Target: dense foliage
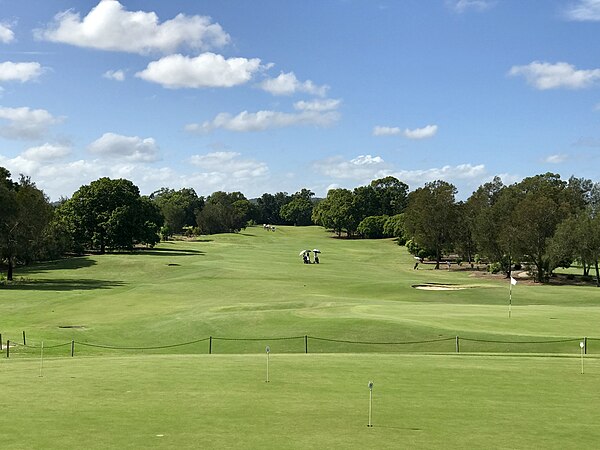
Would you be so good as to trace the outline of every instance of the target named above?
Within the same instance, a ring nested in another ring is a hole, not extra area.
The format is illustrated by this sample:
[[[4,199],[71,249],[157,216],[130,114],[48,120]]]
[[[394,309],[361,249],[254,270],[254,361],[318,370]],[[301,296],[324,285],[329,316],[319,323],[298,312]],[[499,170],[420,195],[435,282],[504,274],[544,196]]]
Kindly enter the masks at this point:
[[[205,198],[198,196],[192,188],[175,190],[164,187],[147,197],[141,196],[138,188],[129,180],[103,178],[81,187],[69,198],[54,206],[29,178],[21,176],[18,182],[12,181],[7,170],[0,167],[0,257],[10,280],[15,266],[42,259],[56,258],[68,252],[131,250],[138,244],[151,246],[176,234],[238,233],[250,223],[299,226],[317,224],[349,238],[394,238],[415,256],[435,260],[438,267],[441,259],[451,257],[470,263],[483,260],[495,271],[504,271],[508,276],[515,265],[526,265],[540,283],[547,281],[556,267],[567,267],[575,261],[583,266],[584,276],[590,276],[592,269],[600,286],[600,183],[573,177],[566,181],[552,173],[537,175],[507,186],[497,177],[481,186],[465,201],[456,201],[456,187],[439,179],[409,193],[407,185],[393,177],[385,177],[351,190],[341,188],[329,190],[325,199],[315,199],[313,191],[303,189],[291,195],[281,192],[250,200],[241,193],[217,191]]]

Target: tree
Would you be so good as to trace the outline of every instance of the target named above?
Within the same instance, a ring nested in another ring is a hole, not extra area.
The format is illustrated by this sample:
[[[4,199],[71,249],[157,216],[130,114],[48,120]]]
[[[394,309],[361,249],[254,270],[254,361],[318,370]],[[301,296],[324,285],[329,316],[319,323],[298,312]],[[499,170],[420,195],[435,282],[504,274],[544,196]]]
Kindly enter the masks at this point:
[[[526,178],[510,188],[515,191],[516,204],[511,215],[511,223],[513,230],[511,237],[517,255],[533,263],[535,280],[539,282],[546,282],[552,270],[550,254],[548,252],[548,245],[559,224],[570,215],[577,212],[579,203],[573,204],[573,195],[567,188],[567,183],[561,180],[559,175],[550,173]]]
[[[108,249],[132,249],[136,243],[154,245],[159,240],[158,233],[163,223],[163,219],[158,206],[147,199],[143,199],[139,193],[139,189],[131,181],[123,179],[112,179],[104,177],[92,182],[79,188],[74,194],[72,198],[68,200],[59,208],[59,212],[67,223],[73,239],[74,250],[80,252],[86,249],[97,250],[103,253]]]
[[[326,228],[332,229],[340,237],[342,232],[346,232],[348,237],[352,236],[356,230],[359,222],[357,215],[354,209],[353,196],[352,192],[347,189],[338,188],[329,190],[326,198],[317,204],[313,210],[312,218],[313,222]]]
[[[221,191],[216,191],[207,198],[204,208],[196,214],[196,218],[197,224],[202,234],[233,233],[238,232],[246,227],[247,223],[253,216],[255,211],[253,205],[239,192],[228,193]]]
[[[166,230],[168,230],[167,237],[173,234],[181,233],[184,226],[194,226],[196,223],[196,213],[200,211],[204,204],[204,199],[197,196],[196,192],[191,188],[184,188],[177,191],[164,187],[150,195],[150,199],[154,201],[160,209],[165,221]]]
[[[600,287],[600,272],[599,268],[600,254],[600,216],[593,217],[591,207],[587,210],[566,219],[558,225],[555,233],[550,242],[548,250],[553,267],[569,266],[572,261],[577,259],[581,262],[584,268],[584,275],[589,275],[589,271],[591,267],[595,267],[596,285]]]
[[[401,213],[403,212],[407,205],[408,193],[408,185],[400,181],[396,178],[392,176],[388,176],[380,179],[373,180],[370,185],[375,191],[379,200],[379,211],[377,215],[386,215],[390,216]]]
[[[359,224],[357,228],[357,233],[362,237],[368,239],[380,239],[385,237],[384,228],[386,223],[388,219],[388,216],[371,216],[363,219]]]
[[[408,205],[405,211],[405,227],[415,244],[426,252],[431,252],[435,255],[436,263],[436,269],[438,269],[444,251],[452,248],[452,230],[457,224],[457,216],[455,200],[456,189],[453,185],[443,181],[428,182],[424,187],[411,192],[408,197]]]
[[[315,194],[313,192],[307,189],[302,189],[302,190],[294,194],[291,201],[281,207],[280,213],[280,217],[289,223],[291,223],[296,226],[304,226],[312,224],[312,218],[313,205],[312,198]]]
[[[266,193],[256,200],[257,208],[257,219],[260,223],[269,224],[274,224],[279,225],[285,222],[280,215],[281,208],[293,199],[285,192],[279,192],[274,195]]]
[[[44,231],[50,221],[52,209],[47,198],[28,177],[21,175],[18,184],[10,181],[10,172],[0,167],[0,197],[0,256],[7,265],[7,280],[13,280],[13,268],[18,264],[27,264],[35,260],[40,256],[44,237]]]
[[[396,238],[399,245],[405,245],[406,241],[404,226],[404,213],[403,213],[388,217],[384,225],[384,235],[387,237],[391,237]]]

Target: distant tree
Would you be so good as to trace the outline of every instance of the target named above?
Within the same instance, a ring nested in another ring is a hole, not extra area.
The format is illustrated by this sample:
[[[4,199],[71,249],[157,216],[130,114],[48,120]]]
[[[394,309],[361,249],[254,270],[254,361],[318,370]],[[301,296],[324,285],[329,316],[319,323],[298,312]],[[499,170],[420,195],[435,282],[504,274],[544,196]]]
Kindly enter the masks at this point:
[[[217,191],[207,197],[205,205],[203,209],[197,213],[196,218],[197,224],[202,234],[233,233],[238,232],[245,228],[254,213],[253,205],[239,192],[228,193],[221,191]]]
[[[569,266],[572,261],[577,260],[581,262],[584,268],[584,275],[588,275],[591,267],[595,267],[596,285],[600,287],[600,272],[599,268],[600,254],[600,216],[593,217],[591,207],[577,215],[575,215],[569,217],[559,224],[553,237],[550,242],[548,251],[553,267]]]
[[[405,211],[405,227],[408,234],[418,247],[435,252],[436,269],[438,269],[444,251],[452,248],[452,232],[457,223],[457,214],[455,201],[456,187],[444,181],[427,182],[424,187],[411,192],[408,197],[408,205]]]
[[[101,178],[91,183],[80,187],[69,200],[59,207],[58,212],[67,224],[73,238],[74,250],[80,252],[86,249],[97,250],[103,253],[108,249],[131,249],[137,243],[153,245],[157,242],[159,230],[163,223],[162,216],[157,206],[149,200],[145,200],[140,196],[138,188],[130,180],[120,179]]]
[[[346,232],[347,236],[351,237],[356,231],[359,221],[354,210],[353,196],[352,192],[347,189],[332,189],[328,191],[326,198],[317,204],[313,210],[312,218],[313,222],[324,227],[333,230],[340,237],[342,232]]]
[[[362,237],[368,239],[380,239],[385,237],[385,225],[388,219],[388,216],[371,216],[363,219],[359,224],[357,228],[357,233]]]
[[[370,185],[368,186],[362,186],[358,187],[353,190],[353,210],[359,222],[367,217],[384,215],[382,206],[381,205],[381,197],[376,189]]]
[[[373,180],[370,185],[375,191],[379,200],[379,210],[378,215],[385,215],[392,216],[403,212],[407,205],[408,197],[408,185],[400,181],[396,178],[392,176],[388,176],[380,179]]]
[[[281,208],[292,200],[292,197],[285,192],[279,192],[274,195],[266,193],[256,200],[257,210],[257,222],[265,224],[274,224],[276,225],[285,224],[285,220],[280,215]]]
[[[7,280],[13,280],[13,268],[18,264],[27,264],[39,258],[42,254],[44,231],[50,221],[52,213],[52,208],[47,198],[28,177],[21,175],[19,182],[15,183],[10,180],[10,173],[5,169],[1,168],[0,175],[0,256],[7,266]]]
[[[291,201],[281,207],[280,216],[283,220],[296,226],[304,226],[312,224],[312,219],[313,203],[312,198],[315,194],[313,192],[307,189],[302,189],[302,190],[294,194]]]
[[[392,216],[388,217],[384,225],[384,235],[387,237],[394,237],[399,245],[405,245],[406,241],[404,226],[404,214],[402,213]]]
[[[205,203],[203,197],[198,197],[194,189],[188,188],[184,188],[177,191],[169,188],[162,188],[150,195],[150,199],[154,201],[159,208],[164,218],[166,226],[163,231],[168,231],[167,238],[172,234],[180,234],[185,226],[194,226],[196,223],[196,213],[200,211]]]

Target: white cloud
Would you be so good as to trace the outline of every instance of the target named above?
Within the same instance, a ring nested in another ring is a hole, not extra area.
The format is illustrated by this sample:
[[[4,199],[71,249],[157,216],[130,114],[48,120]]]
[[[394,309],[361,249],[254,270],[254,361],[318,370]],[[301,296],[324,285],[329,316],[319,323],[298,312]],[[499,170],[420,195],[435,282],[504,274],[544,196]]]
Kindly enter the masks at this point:
[[[158,160],[158,153],[159,149],[154,139],[150,138],[143,139],[136,136],[125,136],[112,133],[105,133],[104,135],[89,145],[88,150],[93,153],[132,162],[150,162]]]
[[[213,23],[211,17],[178,15],[172,19],[161,23],[155,12],[127,11],[122,4],[115,0],[102,0],[83,18],[71,10],[57,14],[52,22],[44,28],[35,31],[35,36],[39,39],[98,49],[144,54],[151,52],[171,53],[184,46],[196,50],[222,47],[230,42],[230,37],[218,23]]]
[[[566,7],[564,11],[564,15],[566,19],[574,21],[600,21],[600,0],[579,0]]]
[[[51,143],[46,143],[40,146],[32,147],[24,151],[22,155],[25,159],[31,161],[48,162],[63,158],[70,154],[70,148],[66,146],[50,144]]]
[[[103,77],[111,80],[120,81],[124,81],[125,79],[125,72],[122,70],[108,70],[110,71],[106,71],[103,75]]]
[[[8,121],[8,125],[0,126],[0,136],[12,139],[19,139],[32,140],[42,138],[47,132],[50,126],[61,122],[62,118],[55,117],[47,111],[43,109],[37,109],[33,110],[28,107],[13,108],[5,107],[0,107],[0,124],[2,120]]]
[[[261,69],[260,59],[233,58],[225,59],[223,56],[208,52],[195,57],[190,57],[179,54],[170,55],[149,63],[146,69],[135,75],[147,81],[158,83],[167,88],[192,88],[215,87],[230,87],[246,83],[251,79],[255,72]]]
[[[422,128],[412,129],[414,130],[406,129],[404,130],[403,134],[406,138],[416,140],[430,138],[436,134],[438,129],[437,125],[428,125]]]
[[[5,81],[16,81],[25,82],[33,80],[39,77],[43,71],[42,66],[36,62],[28,62],[16,63],[8,61],[0,63],[0,82]]]
[[[386,176],[390,173],[390,168],[381,157],[369,155],[361,155],[349,161],[345,160],[341,156],[332,157],[322,160],[313,163],[313,169],[321,174],[338,179],[347,179],[356,180],[362,182]]]
[[[217,129],[225,129],[231,131],[241,132],[262,131],[269,129],[281,128],[293,126],[302,126],[313,125],[323,127],[332,126],[339,118],[339,113],[336,111],[327,111],[323,112],[317,111],[307,110],[296,113],[289,113],[265,110],[252,113],[253,112],[243,111],[236,116],[226,113],[220,113],[211,121],[207,121],[202,124],[190,124],[185,127],[186,131],[207,133]]]
[[[14,33],[11,28],[10,24],[4,22],[0,22],[0,43],[6,43],[4,44],[14,41]]]
[[[406,129],[403,131],[398,127],[379,126],[375,126],[372,133],[375,136],[392,136],[401,134],[405,137],[409,139],[416,140],[430,138],[434,136],[437,133],[438,127],[437,125],[428,125],[422,128],[412,129]]]
[[[400,128],[398,127],[376,126],[375,126],[373,130],[373,135],[376,136],[388,136],[397,135],[401,133],[402,132]]]
[[[553,164],[559,164],[567,160],[567,155],[563,154],[553,154],[555,155],[550,155],[542,160],[546,163]]]
[[[293,72],[286,73],[282,73],[275,78],[266,79],[259,85],[262,89],[274,95],[280,96],[283,95],[291,95],[299,92],[324,97],[327,93],[329,86],[325,85],[319,86],[315,84],[310,80],[302,82],[298,80],[296,76]]]
[[[296,110],[307,111],[314,111],[321,112],[334,110],[338,109],[341,103],[341,99],[322,99],[324,100],[304,101],[299,101],[293,104]]]
[[[439,180],[443,180],[451,183],[455,180],[476,179],[486,175],[485,165],[481,164],[477,165],[467,164],[462,164],[455,166],[446,165],[440,168],[433,168],[421,170],[402,170],[393,172],[393,176],[408,183],[421,184],[428,182]]]
[[[263,177],[268,175],[269,171],[267,164],[263,162],[258,162],[251,159],[244,159],[240,158],[241,154],[236,152],[214,152],[203,155],[194,155],[190,158],[190,162],[194,165],[212,173],[219,173],[241,179],[256,177]]]
[[[559,62],[555,64],[536,61],[524,66],[514,66],[509,70],[509,75],[514,76],[523,75],[528,83],[537,89],[543,90],[560,88],[579,89],[590,87],[600,79],[600,69],[584,70],[578,70],[572,65],[565,62]]]
[[[495,5],[495,1],[485,0],[447,0],[447,4],[458,13],[463,13],[469,10],[482,11],[489,9]]]

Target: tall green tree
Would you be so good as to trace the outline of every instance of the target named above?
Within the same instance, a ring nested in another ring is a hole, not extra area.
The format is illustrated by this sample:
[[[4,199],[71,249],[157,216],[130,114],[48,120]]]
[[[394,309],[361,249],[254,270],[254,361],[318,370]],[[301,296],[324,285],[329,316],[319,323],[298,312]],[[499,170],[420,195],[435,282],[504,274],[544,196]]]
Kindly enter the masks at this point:
[[[140,195],[139,190],[131,181],[123,179],[112,179],[105,177],[81,187],[74,193],[73,197],[65,202],[58,211],[67,223],[73,239],[73,246],[75,251],[96,250],[103,254],[107,249],[132,249],[136,243],[153,245],[159,240],[158,232],[163,223],[163,219],[157,206],[148,200],[144,200]]]
[[[280,217],[287,222],[297,226],[304,226],[312,224],[312,213],[314,205],[312,199],[314,193],[306,188],[301,190],[292,195],[292,200],[288,203],[282,206],[280,212]]]
[[[317,204],[313,210],[312,218],[313,222],[324,227],[333,230],[339,237],[344,231],[350,238],[356,231],[360,221],[354,209],[353,194],[350,190],[340,188],[328,190],[327,197]]]
[[[165,225],[171,232],[166,234],[177,234],[182,233],[183,228],[187,226],[196,226],[196,215],[202,208],[204,204],[204,199],[196,194],[195,190],[191,188],[183,188],[179,190],[175,190],[164,187],[150,195],[150,199],[154,201],[160,209],[165,221]]]
[[[244,196],[241,192],[236,192],[228,193],[221,191],[217,191],[207,197],[205,205],[203,209],[197,213],[196,218],[197,224],[202,234],[233,233],[238,232],[245,228],[249,220],[253,218],[255,214],[255,207]]]
[[[5,169],[0,172],[0,256],[7,266],[7,279],[12,281],[14,268],[18,264],[27,264],[39,258],[42,253],[44,234],[52,215],[52,208],[47,198],[28,177],[21,175],[18,184],[10,181],[10,173]]]
[[[453,228],[457,226],[457,212],[455,198],[457,190],[452,184],[439,180],[427,184],[422,188],[417,189],[408,195],[408,205],[404,213],[406,231],[418,246],[435,254],[436,264],[438,270],[443,253],[452,248]]]
[[[380,179],[373,180],[370,185],[375,191],[379,200],[379,211],[376,215],[383,215],[392,216],[403,212],[407,205],[409,186],[391,175]]]

